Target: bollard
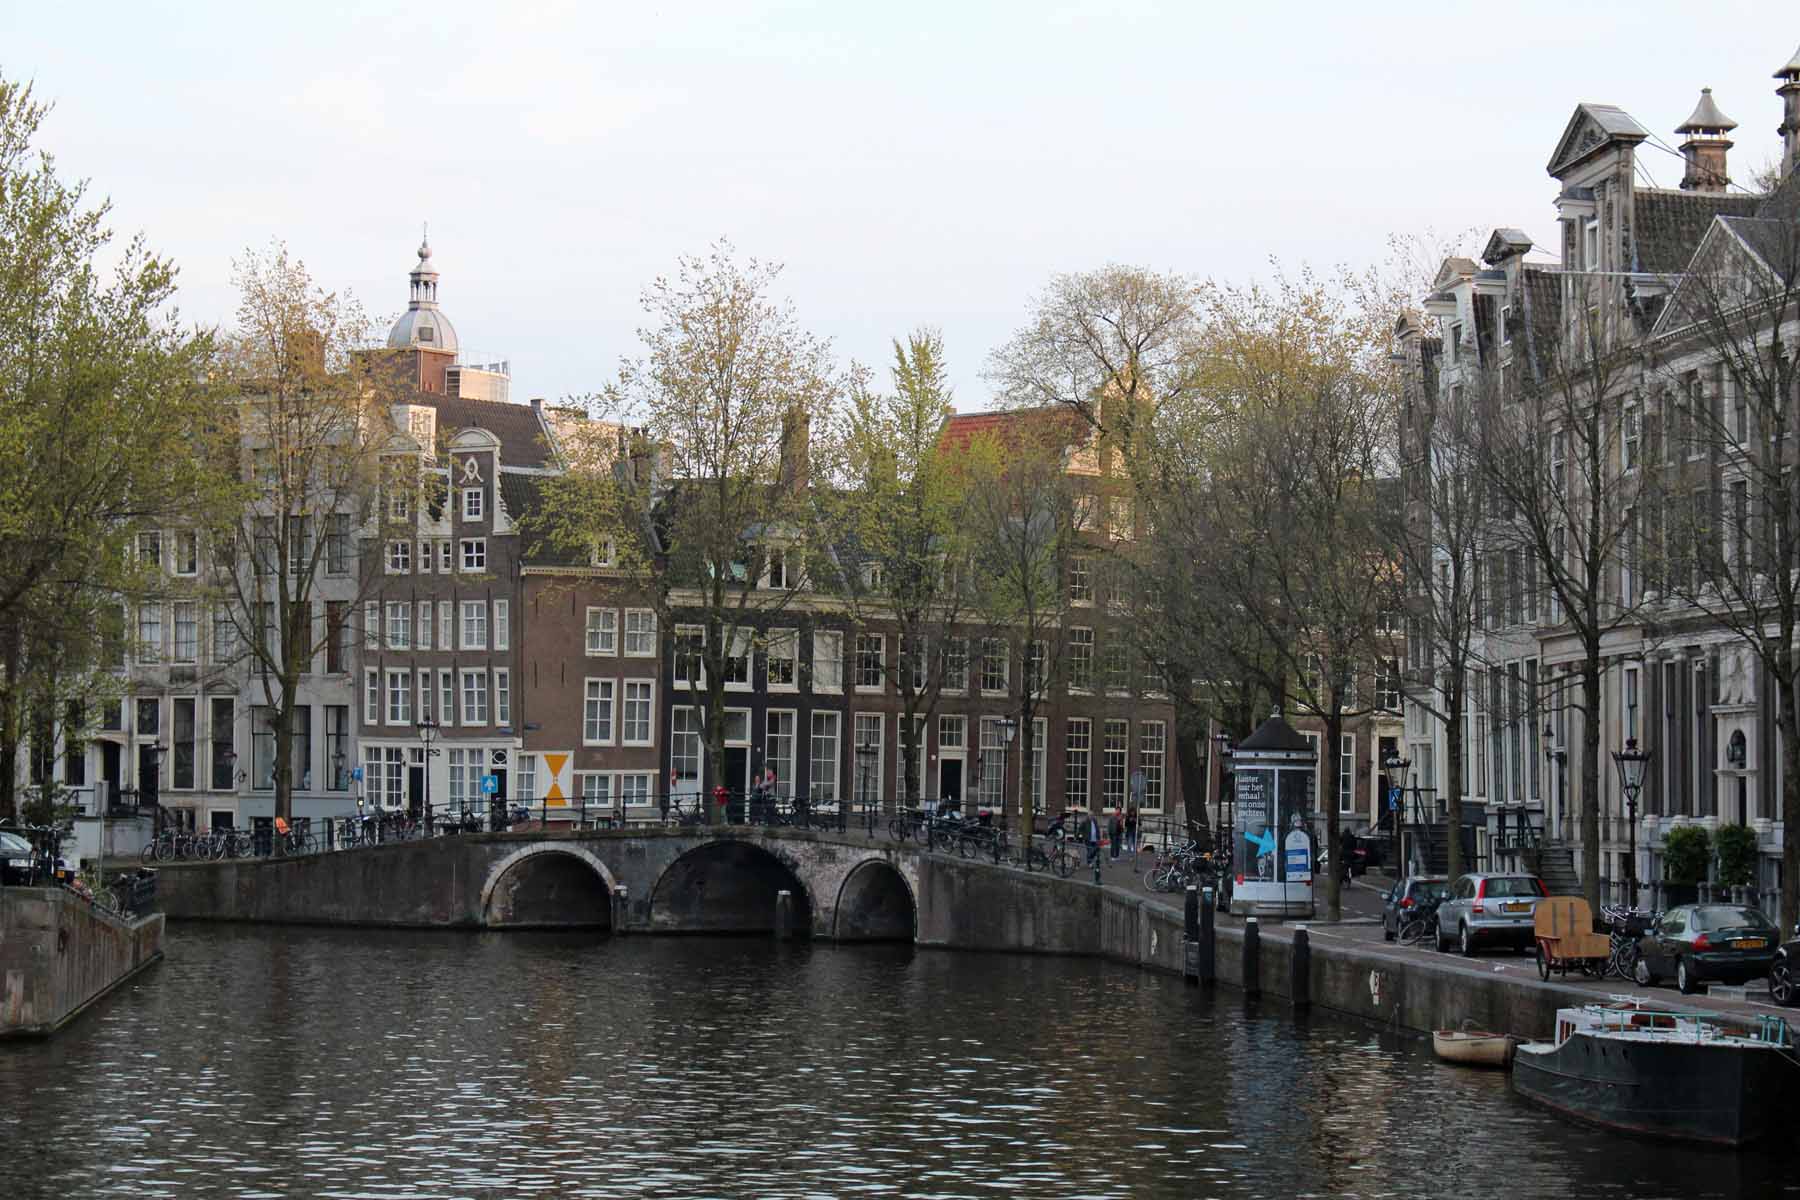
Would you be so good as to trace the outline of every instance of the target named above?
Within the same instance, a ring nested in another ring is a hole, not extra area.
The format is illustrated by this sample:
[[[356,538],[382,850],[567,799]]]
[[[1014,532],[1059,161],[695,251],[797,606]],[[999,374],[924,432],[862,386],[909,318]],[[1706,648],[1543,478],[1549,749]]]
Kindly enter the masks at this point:
[[[1258,921],[1255,916],[1246,917],[1242,947],[1243,958],[1242,967],[1242,987],[1246,997],[1254,998],[1260,996],[1260,933]]]
[[[628,889],[626,885],[617,885],[612,895],[611,930],[616,936],[626,933],[629,912]]]
[[[775,936],[778,941],[788,941],[792,935],[793,897],[791,891],[783,889],[777,892],[775,922]]]
[[[1197,889],[1193,884],[1186,888],[1184,916],[1183,959],[1183,977],[1190,984],[1197,984],[1199,975],[1199,899]]]
[[[1199,981],[1208,988],[1212,987],[1216,979],[1215,942],[1215,898],[1213,889],[1209,887],[1202,892],[1199,916],[1199,960],[1198,967]]]
[[[1310,1003],[1310,945],[1308,928],[1303,924],[1296,927],[1292,944],[1290,990],[1290,998],[1294,1009],[1306,1009]]]
[[[1184,925],[1186,937],[1193,942],[1199,940],[1200,901],[1198,886],[1190,884],[1186,889],[1185,896]]]

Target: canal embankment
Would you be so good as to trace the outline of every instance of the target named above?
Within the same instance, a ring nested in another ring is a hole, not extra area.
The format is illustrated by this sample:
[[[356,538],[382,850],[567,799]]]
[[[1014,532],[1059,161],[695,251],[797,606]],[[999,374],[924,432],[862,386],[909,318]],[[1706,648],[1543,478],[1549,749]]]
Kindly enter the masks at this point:
[[[0,887],[0,1037],[44,1037],[60,1029],[115,988],[162,957],[164,918],[160,912],[129,919],[96,905],[62,888]]]

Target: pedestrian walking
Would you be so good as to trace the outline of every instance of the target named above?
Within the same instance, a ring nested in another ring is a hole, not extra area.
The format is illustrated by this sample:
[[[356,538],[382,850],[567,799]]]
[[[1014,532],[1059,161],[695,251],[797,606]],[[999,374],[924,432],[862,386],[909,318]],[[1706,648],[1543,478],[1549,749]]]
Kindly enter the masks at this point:
[[[1098,866],[1100,853],[1101,831],[1100,824],[1091,812],[1083,816],[1082,834],[1086,849],[1086,865],[1090,867]]]
[[[1139,816],[1137,807],[1133,805],[1127,809],[1124,825],[1126,850],[1135,855],[1139,848]]]
[[[1356,837],[1352,830],[1346,827],[1340,830],[1339,862],[1338,873],[1346,884],[1353,883],[1353,859],[1356,843]]]
[[[1115,807],[1110,815],[1108,833],[1111,859],[1116,862],[1120,856],[1124,833],[1123,823],[1120,811]]]

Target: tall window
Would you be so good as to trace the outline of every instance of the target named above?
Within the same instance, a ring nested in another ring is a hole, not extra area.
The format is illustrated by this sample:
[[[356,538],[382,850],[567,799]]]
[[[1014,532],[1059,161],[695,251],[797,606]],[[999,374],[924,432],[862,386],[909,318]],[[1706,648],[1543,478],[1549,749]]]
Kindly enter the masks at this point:
[[[792,629],[778,629],[770,631],[767,642],[767,685],[772,690],[790,690],[795,687],[797,676],[797,631]]]
[[[461,724],[471,726],[480,726],[488,724],[488,691],[485,671],[478,669],[464,669],[461,674],[462,680],[462,707]]]
[[[947,692],[961,693],[967,691],[969,668],[969,640],[965,637],[951,637],[945,639],[944,652],[944,677],[942,689]]]
[[[253,746],[251,779],[252,787],[257,790],[270,790],[274,788],[275,750],[274,728],[272,723],[273,709],[259,705],[252,711],[252,722]]]
[[[738,689],[747,689],[751,683],[752,661],[752,634],[749,629],[740,627],[732,634],[724,665],[726,686]]]
[[[198,724],[198,701],[193,698],[175,698],[172,703],[172,728],[171,732],[172,758],[171,787],[178,789],[192,789],[197,786]]]
[[[982,717],[979,724],[980,746],[980,771],[976,783],[978,804],[985,808],[1002,809],[1005,803],[1005,775],[1010,752],[1001,717]]]
[[[856,757],[854,778],[856,803],[863,806],[871,806],[879,803],[882,797],[884,746],[884,714],[856,713],[854,719],[853,751]]]
[[[461,604],[462,623],[461,650],[485,650],[487,646],[487,603],[483,600],[463,600]]]
[[[227,791],[235,790],[235,700],[229,697],[211,697],[210,701],[211,761],[210,768],[211,786],[214,790]]]
[[[1139,724],[1139,768],[1143,776],[1142,808],[1151,811],[1164,808],[1165,780],[1166,728],[1164,721],[1144,721]]]
[[[702,744],[700,722],[697,708],[678,706],[671,711],[671,770],[678,788],[683,784],[697,784],[700,777]]]
[[[198,574],[198,534],[191,530],[177,531],[174,537],[174,553],[173,572],[179,576],[194,576]]]
[[[397,539],[388,542],[386,552],[386,571],[390,574],[405,574],[410,572],[412,545],[409,539]]]
[[[349,514],[337,513],[328,517],[327,532],[326,563],[327,573],[331,575],[344,575],[349,572],[351,561],[351,531]]]
[[[163,610],[160,602],[145,602],[138,607],[137,655],[141,662],[156,662],[161,657],[163,634]]]
[[[439,690],[438,720],[445,725],[454,725],[456,721],[456,697],[455,676],[451,669],[443,669],[438,672]]]
[[[508,599],[496,598],[493,602],[493,649],[498,650],[507,650],[510,646],[510,603]]]
[[[594,745],[611,745],[614,739],[614,711],[617,683],[611,679],[598,679],[588,678],[585,682],[583,729],[583,744]]]
[[[386,642],[388,649],[404,651],[410,649],[411,641],[411,602],[390,602],[385,604],[386,620]]]
[[[1123,808],[1126,797],[1127,773],[1129,749],[1129,722],[1121,719],[1109,719],[1104,723],[1103,762],[1103,804],[1109,808]]]
[[[649,746],[652,740],[652,713],[654,684],[646,680],[625,680],[624,685],[624,699],[621,743],[625,745]]]
[[[856,672],[855,685],[859,691],[881,690],[883,682],[883,667],[885,640],[881,635],[857,634],[856,639]]]
[[[655,611],[645,609],[628,609],[625,613],[625,635],[624,654],[629,657],[655,657],[657,653],[657,632]]]
[[[1090,690],[1093,682],[1094,630],[1090,628],[1073,628],[1069,631],[1068,654],[1068,685],[1071,690],[1082,691]]]
[[[797,716],[792,710],[770,710],[766,717],[766,765],[775,772],[777,795],[787,799],[793,795],[795,741]]]
[[[198,654],[198,605],[192,601],[176,601],[172,603],[173,627],[173,641],[172,660],[177,663],[194,663]]]
[[[212,662],[216,665],[221,665],[231,662],[237,657],[238,651],[237,631],[235,621],[228,607],[221,605],[213,610],[212,617],[213,634],[212,645]]]
[[[690,625],[679,625],[675,627],[672,647],[672,678],[677,685],[705,686],[705,673],[702,655],[705,642],[705,631],[702,626]]]
[[[1107,690],[1114,692],[1128,693],[1130,688],[1130,662],[1129,647],[1123,634],[1115,632],[1109,639],[1104,649],[1104,664]]]
[[[1065,800],[1069,807],[1088,808],[1090,796],[1090,761],[1092,737],[1091,720],[1087,718],[1070,718],[1067,723],[1065,747]]]
[[[445,600],[438,602],[437,622],[438,626],[438,650],[447,651],[454,649],[453,643],[456,623],[455,616],[455,605],[453,601]]]
[[[329,791],[348,791],[350,779],[350,750],[349,709],[347,705],[327,705],[324,710],[325,718],[325,767]]]
[[[843,647],[843,634],[837,631],[816,631],[813,636],[813,689],[818,692],[841,692],[843,687],[842,659]]]
[[[390,725],[412,725],[411,699],[411,672],[404,670],[387,670],[387,708],[386,723]]]
[[[508,668],[495,668],[494,675],[495,724],[503,729],[511,727],[510,698],[510,673]]]
[[[1048,650],[1046,640],[1035,639],[1027,644],[1024,665],[1025,670],[1024,685],[1029,694],[1040,695],[1044,692],[1047,681]]]
[[[1340,814],[1353,814],[1356,810],[1355,786],[1356,760],[1355,752],[1356,738],[1354,734],[1341,734],[1337,786],[1339,810]]]
[[[422,601],[417,604],[418,625],[416,645],[419,650],[426,651],[430,650],[433,644],[433,617],[434,607],[432,601]]]
[[[835,712],[815,710],[811,716],[811,743],[809,785],[809,798],[816,803],[836,803],[839,797],[838,782],[839,778],[841,715]]]
[[[365,724],[378,724],[381,718],[381,688],[380,673],[378,669],[371,667],[365,669],[364,679],[363,719]]]
[[[609,656],[617,654],[617,610],[589,607],[586,611],[585,645],[587,656]]]
[[[1090,560],[1084,556],[1074,556],[1069,559],[1067,573],[1070,602],[1077,604],[1087,604],[1093,601],[1093,592]]]
[[[1006,692],[1008,687],[1008,647],[1001,638],[984,638],[982,643],[981,688],[984,692]]]

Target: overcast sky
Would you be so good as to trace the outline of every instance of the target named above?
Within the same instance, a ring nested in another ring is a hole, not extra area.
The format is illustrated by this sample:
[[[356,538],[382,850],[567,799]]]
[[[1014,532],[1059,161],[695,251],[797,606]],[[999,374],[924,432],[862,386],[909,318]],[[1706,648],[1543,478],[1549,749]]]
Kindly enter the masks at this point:
[[[725,235],[745,254],[786,263],[782,282],[806,326],[832,338],[841,357],[886,366],[891,339],[924,322],[943,329],[962,409],[989,403],[981,366],[1051,274],[1120,262],[1243,281],[1266,271],[1269,258],[1321,266],[1379,260],[1388,233],[1515,225],[1553,245],[1553,186],[1543,168],[1577,101],[1617,103],[1670,145],[1705,84],[1739,127],[1731,162],[1739,179],[1777,153],[1780,110],[1770,76],[1800,45],[1800,5],[1778,2],[1420,4],[1270,3],[931,3],[333,4],[5,4],[0,74],[29,79],[57,106],[43,137],[64,168],[114,199],[118,231],[140,231],[181,266],[183,315],[212,324],[230,319],[232,256],[281,237],[326,285],[347,288],[384,319],[403,309],[421,223],[429,221],[443,307],[474,357],[511,359],[516,399],[594,390],[634,348],[642,284]],[[1646,146],[1639,157],[1660,187],[1680,181],[1679,159]]]

